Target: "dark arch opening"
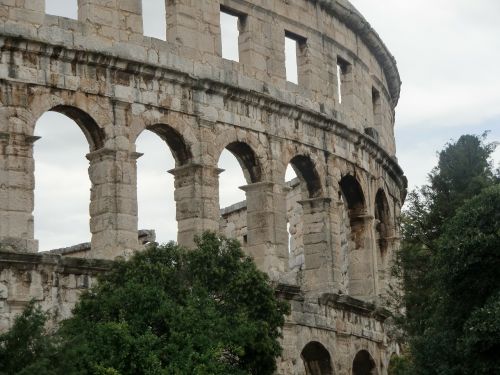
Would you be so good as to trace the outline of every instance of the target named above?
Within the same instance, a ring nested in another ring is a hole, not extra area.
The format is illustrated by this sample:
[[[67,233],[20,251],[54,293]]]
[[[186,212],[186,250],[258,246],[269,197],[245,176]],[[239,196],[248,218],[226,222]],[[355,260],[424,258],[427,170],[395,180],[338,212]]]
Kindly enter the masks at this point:
[[[317,172],[315,165],[309,157],[302,155],[298,155],[291,159],[290,163],[295,172],[299,177],[306,185],[309,198],[315,198],[321,196],[321,181]]]
[[[84,134],[89,144],[90,151],[94,151],[99,149],[104,146],[104,141],[105,137],[104,130],[99,127],[95,121],[90,115],[83,111],[75,107],[63,105],[59,105],[54,107],[49,111],[57,112],[62,114],[66,116],[72,120],[77,124]]]
[[[238,161],[243,171],[247,183],[255,183],[261,181],[262,171],[255,154],[251,147],[247,144],[242,142],[233,142],[226,146],[226,149],[232,153]]]
[[[386,253],[388,246],[388,239],[390,236],[390,216],[389,205],[385,193],[382,189],[379,189],[376,195],[375,202],[375,213],[377,240],[377,245],[382,256]]]
[[[354,359],[353,363],[353,367],[352,374],[355,375],[376,375],[377,371],[375,362],[369,352],[365,350],[361,350],[363,351],[358,352]]]
[[[153,132],[159,136],[162,140],[166,142],[170,149],[176,162],[176,167],[181,166],[186,164],[192,160],[192,154],[190,149],[184,140],[181,134],[177,131],[171,127],[165,124],[156,124],[147,127],[147,129]]]
[[[327,349],[321,344],[317,342],[311,342],[306,345],[302,351],[301,356],[302,360],[303,360],[306,372],[306,375],[333,375],[333,370],[331,364],[331,358],[329,353]]]
[[[355,211],[359,211],[364,210],[365,206],[365,200],[363,192],[361,187],[357,179],[351,175],[346,175],[341,179],[340,183],[341,191],[347,203],[349,210]]]
[[[344,201],[347,207],[351,231],[351,236],[355,243],[356,249],[361,248],[363,245],[365,221],[363,217],[365,213],[365,198],[361,187],[356,178],[350,175],[346,175],[341,180],[339,184],[340,186],[339,198]]]

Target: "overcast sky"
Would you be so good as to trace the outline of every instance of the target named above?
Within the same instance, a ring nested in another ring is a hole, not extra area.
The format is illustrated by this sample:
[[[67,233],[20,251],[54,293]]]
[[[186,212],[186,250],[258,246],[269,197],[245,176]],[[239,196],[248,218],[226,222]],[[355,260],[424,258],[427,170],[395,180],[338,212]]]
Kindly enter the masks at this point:
[[[427,174],[436,162],[436,153],[445,143],[466,133],[481,134],[487,130],[491,131],[489,141],[500,141],[500,24],[500,0],[352,0],[354,4],[378,32],[397,60],[403,82],[402,93],[396,116],[397,156],[409,180],[410,188],[424,184]],[[74,123],[57,113],[47,113],[37,123],[36,134],[43,136],[36,144],[35,237],[40,240],[40,249],[45,250],[89,241],[88,209],[89,199],[88,162],[85,158],[88,148],[84,136]],[[173,178],[166,172],[175,165],[167,146],[154,134],[144,131],[137,143],[137,150],[145,154],[138,162],[139,228],[156,229],[160,242],[176,238],[175,208],[173,196]],[[236,160],[226,152],[218,165],[225,170],[220,179],[221,207],[244,199],[244,195],[237,187],[246,184]],[[165,28],[161,1],[143,0],[146,35],[164,38]],[[76,18],[76,0],[46,0],[48,13]],[[235,58],[234,50],[228,49],[226,57]],[[495,154],[496,164],[500,159],[500,149]],[[224,20],[224,26],[230,27],[231,20]]]

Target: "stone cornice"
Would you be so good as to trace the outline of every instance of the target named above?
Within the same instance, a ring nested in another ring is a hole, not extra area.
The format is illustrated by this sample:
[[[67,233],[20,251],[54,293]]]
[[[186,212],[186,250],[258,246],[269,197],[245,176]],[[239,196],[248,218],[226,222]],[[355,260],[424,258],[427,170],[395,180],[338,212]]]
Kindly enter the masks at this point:
[[[99,274],[107,271],[111,269],[113,262],[105,260],[100,260],[77,258],[64,257],[60,255],[44,253],[27,253],[5,252],[0,251],[0,268],[4,268],[7,265],[16,267],[17,266],[23,269],[28,269],[31,267],[34,269],[44,265],[56,268],[58,272],[64,273],[87,274]]]

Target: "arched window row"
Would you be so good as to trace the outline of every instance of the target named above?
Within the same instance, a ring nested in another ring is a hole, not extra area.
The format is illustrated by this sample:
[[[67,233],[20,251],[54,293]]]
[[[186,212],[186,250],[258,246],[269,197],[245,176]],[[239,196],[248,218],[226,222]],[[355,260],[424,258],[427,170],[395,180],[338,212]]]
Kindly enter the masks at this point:
[[[111,157],[103,146],[105,137],[103,131],[89,115],[79,109],[69,106],[55,106],[51,111],[58,112],[73,120],[82,131],[89,145],[90,179],[92,183],[90,211],[90,231],[95,235],[107,216],[115,213],[108,202],[116,198],[106,195],[113,189],[126,189],[126,201],[120,197],[119,203],[125,205],[131,220],[139,220],[139,229],[158,229],[157,241],[175,240],[184,227],[186,238],[193,233],[189,227],[196,223],[196,218],[208,212],[218,212],[223,206],[218,206],[224,192],[208,197],[207,192],[232,185],[242,195],[235,203],[245,200],[244,210],[240,210],[239,224],[230,221],[234,219],[231,215],[225,215],[226,223],[214,216],[211,229],[222,229],[229,236],[236,236],[263,265],[268,264],[269,243],[275,243],[274,263],[282,264],[275,272],[302,271],[317,275],[323,271],[322,278],[328,279],[335,270],[327,269],[319,272],[326,262],[318,264],[311,263],[310,259],[315,259],[314,251],[322,247],[325,254],[336,247],[331,225],[332,200],[324,194],[326,190],[316,163],[311,156],[300,153],[290,158],[289,166],[296,177],[295,182],[285,185],[265,181],[262,157],[257,155],[252,144],[245,141],[229,141],[224,149],[239,163],[229,172],[223,172],[221,166],[215,169],[208,179],[206,172],[196,172],[207,167],[193,163],[192,147],[176,129],[163,124],[148,125],[137,141],[137,150],[147,155],[138,159],[136,168],[134,159],[121,161],[117,155]],[[331,259],[332,263],[346,263],[347,288],[345,292],[353,296],[363,297],[373,295],[374,291],[366,286],[366,262],[373,238],[369,234],[369,218],[364,190],[355,176],[347,174],[339,182],[339,199],[346,213],[346,227],[345,232],[348,239],[345,260],[340,256]],[[378,190],[374,204],[375,237],[381,255],[386,251],[391,227],[389,205],[384,190]],[[242,172],[243,178],[238,182],[221,183],[225,177],[237,169]],[[147,142],[141,146],[141,139],[146,133],[158,141],[156,145]],[[125,173],[110,180],[106,173],[115,173],[116,168]],[[155,153],[160,148],[166,157],[171,152],[172,160]],[[148,155],[155,155],[149,163],[151,167],[144,167]],[[151,219],[146,220],[149,210],[154,211]],[[208,189],[199,185],[208,184],[214,187]],[[134,230],[133,221],[130,221],[130,233]],[[174,177],[167,178],[169,168]],[[88,180],[82,167],[80,173]],[[89,218],[89,212],[80,215]],[[261,234],[267,232],[268,238]]]

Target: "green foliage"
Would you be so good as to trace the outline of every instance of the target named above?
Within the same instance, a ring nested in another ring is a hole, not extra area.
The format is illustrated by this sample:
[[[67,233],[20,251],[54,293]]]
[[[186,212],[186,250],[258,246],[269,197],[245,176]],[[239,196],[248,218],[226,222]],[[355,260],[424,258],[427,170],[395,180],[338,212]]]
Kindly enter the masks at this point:
[[[54,341],[59,343],[52,355],[55,359],[51,370],[55,374],[137,375],[144,374],[229,374],[272,374],[276,368],[275,359],[282,352],[278,340],[289,306],[277,299],[266,275],[257,270],[252,260],[244,256],[238,243],[206,233],[197,242],[197,250],[186,251],[172,243],[158,247],[153,247],[135,256],[129,261],[117,262],[112,271],[103,276],[96,287],[82,296],[74,311],[74,316],[63,323]]]
[[[484,308],[491,314],[488,327],[493,332],[499,329],[495,305],[489,306],[491,297],[500,291],[500,188],[498,177],[493,171],[489,158],[494,149],[493,145],[484,143],[484,137],[465,135],[453,144],[448,144],[439,155],[439,163],[429,176],[430,184],[409,195],[408,208],[403,218],[403,245],[394,271],[403,279],[404,296],[401,303],[407,311],[401,322],[410,347],[413,368],[410,373],[417,374],[481,374],[500,366],[498,355],[488,357],[488,349],[481,356],[472,350],[479,345],[498,349],[498,341],[485,340],[483,336],[487,331],[472,323],[485,316]],[[494,365],[487,365],[491,360]],[[481,365],[485,372],[480,372]]]
[[[31,301],[21,315],[16,317],[14,324],[11,330],[4,334],[0,335],[0,374],[2,375],[47,373],[49,354],[53,348],[52,341],[49,336],[45,333],[45,324],[47,320],[47,315]]]
[[[411,358],[405,355],[399,356],[394,355],[391,359],[388,370],[388,375],[409,375],[413,374],[412,367]]]

